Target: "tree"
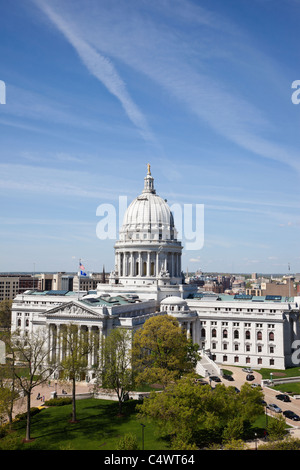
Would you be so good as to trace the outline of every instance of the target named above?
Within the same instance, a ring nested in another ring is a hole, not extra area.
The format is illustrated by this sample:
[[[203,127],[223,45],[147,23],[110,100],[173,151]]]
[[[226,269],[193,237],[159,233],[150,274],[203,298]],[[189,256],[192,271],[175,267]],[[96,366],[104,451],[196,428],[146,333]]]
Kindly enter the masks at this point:
[[[168,385],[162,393],[152,392],[149,399],[145,400],[142,405],[138,405],[139,417],[155,421],[162,437],[170,437],[173,446],[182,441],[186,445],[206,445],[213,440],[220,442],[224,439],[229,443],[233,438],[237,440],[242,438],[244,426],[250,419],[251,423],[263,411],[262,398],[262,392],[257,389],[253,389],[246,384],[241,387],[241,391],[238,395],[233,387],[225,387],[225,385],[218,385],[212,390],[209,385],[198,385],[190,377],[184,377],[178,381]]]
[[[123,328],[118,329],[113,329],[104,340],[102,347],[102,359],[103,363],[100,367],[100,383],[103,388],[113,389],[117,393],[119,405],[119,413],[122,414],[122,404],[127,394],[132,388],[133,383],[132,376],[130,346],[132,337],[131,332]]]
[[[282,440],[287,434],[288,433],[285,419],[282,415],[280,415],[275,419],[270,420],[268,426],[267,425],[268,440],[273,441]]]
[[[72,384],[72,417],[71,422],[77,422],[76,409],[76,382],[80,380],[83,374],[84,376],[88,368],[88,355],[91,351],[93,346],[88,335],[88,332],[79,330],[77,325],[71,324],[65,326],[61,340],[64,353],[64,357],[59,363],[61,378],[70,380]]]
[[[0,366],[0,415],[8,417],[9,426],[11,427],[13,416],[13,409],[14,403],[20,396],[19,390],[16,385],[16,379],[11,366],[10,359],[6,363]]]
[[[4,299],[6,300],[1,301],[0,304],[0,327],[6,330],[10,330],[11,326],[11,314],[12,300]]]
[[[55,364],[50,362],[50,357],[51,347],[45,330],[40,329],[35,333],[31,332],[28,336],[23,336],[16,332],[10,338],[6,336],[6,343],[11,360],[10,364],[11,368],[11,372],[15,378],[19,388],[27,399],[27,415],[26,434],[25,441],[30,441],[31,437],[31,415],[30,411],[31,405],[31,395],[34,388],[48,380],[55,368]]]
[[[181,375],[189,373],[193,371],[199,358],[197,351],[199,346],[191,342],[193,341],[187,338],[185,330],[180,327],[178,321],[173,317],[164,315],[150,318],[145,322],[144,326],[135,333],[133,341],[132,355],[133,367],[136,372],[136,379],[137,383],[158,383],[165,387],[173,381],[179,379]]]
[[[137,439],[135,435],[131,433],[127,433],[120,439],[117,445],[117,450],[123,451],[130,450],[139,450],[138,443]]]

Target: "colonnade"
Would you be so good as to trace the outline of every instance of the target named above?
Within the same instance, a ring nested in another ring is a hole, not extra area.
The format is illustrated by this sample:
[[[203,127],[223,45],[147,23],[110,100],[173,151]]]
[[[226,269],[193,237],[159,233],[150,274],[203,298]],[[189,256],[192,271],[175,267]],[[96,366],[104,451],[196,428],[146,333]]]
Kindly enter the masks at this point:
[[[181,277],[181,253],[177,252],[163,251],[153,251],[149,250],[137,251],[129,251],[123,250],[121,251],[116,251],[116,263],[118,271],[120,277],[158,277],[161,270],[168,271],[171,277]]]
[[[49,352],[49,358],[50,362],[60,362],[66,358],[71,349],[70,335],[69,331],[70,325],[62,323],[60,324],[52,323],[48,325],[48,339],[49,343],[48,348]],[[74,326],[75,330],[74,334],[78,333],[78,340],[86,343],[88,346],[85,354],[88,368],[99,365],[99,363],[102,339],[102,328],[97,326],[83,325],[71,325]]]

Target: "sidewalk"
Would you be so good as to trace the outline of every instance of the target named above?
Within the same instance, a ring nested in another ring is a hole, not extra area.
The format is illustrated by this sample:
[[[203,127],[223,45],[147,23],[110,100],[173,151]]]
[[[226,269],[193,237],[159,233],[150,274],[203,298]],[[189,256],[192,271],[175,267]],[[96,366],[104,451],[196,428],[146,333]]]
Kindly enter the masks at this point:
[[[52,399],[51,398],[51,393],[55,391],[59,394],[61,394],[63,388],[68,394],[68,395],[72,393],[71,384],[65,384],[61,385],[56,381],[51,381],[50,384],[46,383],[38,386],[33,389],[31,396],[31,407],[38,407],[44,404],[43,397],[45,401]],[[13,414],[13,418],[16,415],[27,411],[27,400],[25,396],[16,401],[14,405]],[[76,394],[86,393],[90,391],[90,384],[83,382],[76,382]],[[36,399],[39,393],[42,399]]]

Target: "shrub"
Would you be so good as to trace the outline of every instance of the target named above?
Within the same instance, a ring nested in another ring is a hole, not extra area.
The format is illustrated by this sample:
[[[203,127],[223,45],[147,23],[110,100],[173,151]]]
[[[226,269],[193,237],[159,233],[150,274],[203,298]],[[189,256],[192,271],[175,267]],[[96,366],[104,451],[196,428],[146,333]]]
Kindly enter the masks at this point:
[[[138,447],[137,439],[135,435],[131,433],[127,433],[120,439],[117,446],[117,450],[136,450],[140,449]]]
[[[27,412],[25,412],[23,413],[17,414],[15,417],[16,420],[20,420],[20,421],[28,419],[27,418]],[[36,407],[32,407],[31,409],[30,407],[30,415],[33,416],[37,414],[41,411],[40,409]]]
[[[72,398],[68,397],[69,398],[53,398],[45,402],[45,406],[61,406],[68,405],[72,403]]]

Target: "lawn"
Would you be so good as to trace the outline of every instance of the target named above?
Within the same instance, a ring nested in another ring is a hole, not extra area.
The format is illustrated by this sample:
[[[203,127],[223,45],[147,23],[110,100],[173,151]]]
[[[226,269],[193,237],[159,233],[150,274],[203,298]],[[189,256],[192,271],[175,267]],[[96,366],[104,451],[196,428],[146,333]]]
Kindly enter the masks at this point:
[[[114,401],[95,399],[77,400],[77,416],[78,422],[74,424],[70,423],[72,405],[50,407],[42,410],[32,417],[31,436],[34,440],[29,443],[23,443],[17,449],[24,450],[101,450],[105,451],[117,450],[118,443],[121,437],[128,433],[133,433],[137,438],[139,447],[142,451],[142,426],[136,417],[135,408],[137,402],[133,400],[124,403],[124,416],[118,416],[118,403]],[[155,425],[145,422],[144,435],[144,449],[156,451],[169,450],[168,441],[158,438],[155,432]],[[19,436],[21,441],[25,436],[26,421],[14,422],[14,437]],[[266,425],[266,418],[264,414],[253,423],[252,429],[261,435]]]
[[[270,369],[262,368],[257,371],[262,375],[263,380],[264,379],[270,379],[270,375],[272,372],[273,379],[279,378],[292,377],[300,377],[300,368],[298,367],[292,367],[294,368],[282,369],[284,370],[276,369]]]
[[[133,433],[137,437],[140,449],[142,449],[142,426],[136,417],[134,409],[137,401],[129,401],[124,403],[124,416],[118,417],[118,402],[96,399],[78,400],[76,405],[78,422],[74,424],[69,422],[71,415],[71,405],[46,408],[32,418],[31,437],[35,439],[30,443],[22,444],[22,449],[39,450],[116,450],[120,438],[128,433]],[[168,450],[168,443],[155,437],[155,430],[153,425],[147,424],[144,430],[144,450]],[[14,428],[20,437],[25,438],[26,421],[15,423]]]

